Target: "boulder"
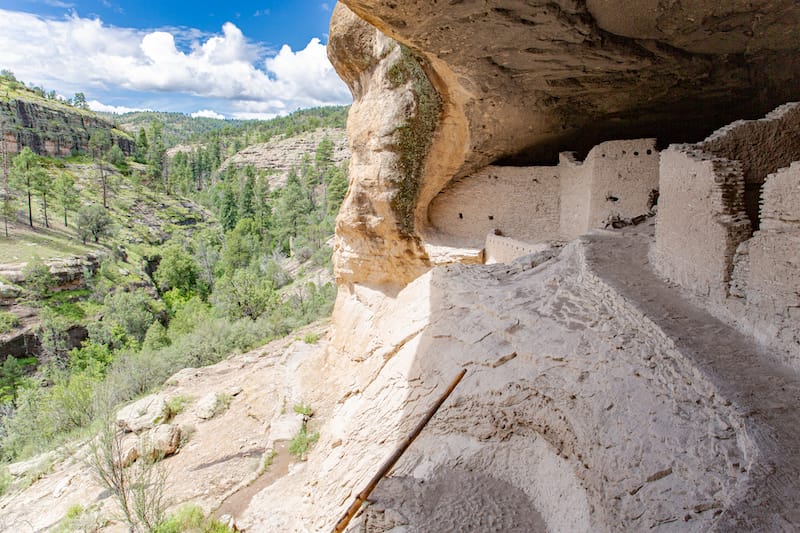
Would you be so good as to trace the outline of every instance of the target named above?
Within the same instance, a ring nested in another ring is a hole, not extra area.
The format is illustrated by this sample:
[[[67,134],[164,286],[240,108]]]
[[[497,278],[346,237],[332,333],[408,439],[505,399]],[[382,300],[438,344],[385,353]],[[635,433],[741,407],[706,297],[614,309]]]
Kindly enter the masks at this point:
[[[116,419],[118,426],[127,432],[131,432],[140,433],[141,431],[150,429],[163,420],[167,411],[167,407],[164,397],[154,394],[145,397],[119,410]]]

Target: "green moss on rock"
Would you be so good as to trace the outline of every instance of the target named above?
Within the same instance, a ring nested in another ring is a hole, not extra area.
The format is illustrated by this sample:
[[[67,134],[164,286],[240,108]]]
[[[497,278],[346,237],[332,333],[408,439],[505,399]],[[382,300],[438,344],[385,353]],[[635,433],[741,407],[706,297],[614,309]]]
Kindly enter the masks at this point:
[[[425,164],[439,120],[442,105],[440,97],[430,81],[423,66],[424,60],[404,45],[400,45],[400,58],[388,69],[387,76],[389,82],[396,88],[409,83],[416,102],[416,113],[397,129],[398,159],[398,169],[400,176],[397,186],[397,190],[390,204],[397,217],[401,232],[409,235],[414,233],[414,214]]]

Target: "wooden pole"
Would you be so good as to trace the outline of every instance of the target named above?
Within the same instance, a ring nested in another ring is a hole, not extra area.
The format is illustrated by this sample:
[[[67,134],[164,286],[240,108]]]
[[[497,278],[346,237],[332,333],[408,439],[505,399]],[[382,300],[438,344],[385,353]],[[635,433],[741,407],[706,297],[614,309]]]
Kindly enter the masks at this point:
[[[332,533],[343,533],[348,524],[381,480],[392,468],[411,444],[418,436],[427,424],[450,395],[466,373],[466,369],[462,369],[447,389],[430,409],[414,429],[396,449],[392,455],[386,460],[364,489],[357,495],[355,500],[336,524]]]

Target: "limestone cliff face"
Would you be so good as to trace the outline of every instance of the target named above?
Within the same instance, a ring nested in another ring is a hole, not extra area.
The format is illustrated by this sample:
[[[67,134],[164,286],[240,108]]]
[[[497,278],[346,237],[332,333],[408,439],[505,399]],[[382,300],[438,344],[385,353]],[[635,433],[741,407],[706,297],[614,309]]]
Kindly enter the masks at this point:
[[[451,2],[446,6],[424,1],[343,0],[333,16],[329,53],[335,66],[354,92],[355,102],[348,125],[353,145],[352,190],[339,221],[336,262],[339,279],[345,282],[406,283],[431,262],[424,245],[437,239],[427,220],[430,201],[451,181],[498,161],[512,164],[554,162],[562,149],[585,152],[599,141],[654,136],[662,143],[699,140],[715,129],[736,119],[757,117],[796,96],[796,80],[800,74],[797,34],[800,29],[800,5],[789,0],[765,0],[744,4],[736,1],[674,3],[618,1]],[[415,172],[407,172],[400,159],[409,156],[401,140],[410,119],[425,126],[413,139]],[[409,62],[427,78],[411,82],[397,78],[399,61]],[[423,105],[438,100],[436,110]]]
[[[88,145],[91,131],[95,129],[109,129],[114,142],[127,154],[133,153],[135,147],[134,142],[130,137],[118,130],[114,130],[114,125],[88,112],[84,112],[55,104],[47,106],[20,99],[13,99],[5,101],[0,100],[0,116],[4,122],[4,131],[7,150],[11,153],[16,153],[26,146],[39,155],[60,156],[68,156],[74,151],[89,151]]]

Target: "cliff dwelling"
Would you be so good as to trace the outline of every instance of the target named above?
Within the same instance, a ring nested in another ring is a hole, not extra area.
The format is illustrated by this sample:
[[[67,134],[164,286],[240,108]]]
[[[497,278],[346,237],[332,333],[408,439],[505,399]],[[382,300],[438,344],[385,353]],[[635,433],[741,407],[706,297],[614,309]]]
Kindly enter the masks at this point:
[[[711,530],[784,530],[798,527],[800,421],[793,409],[800,398],[800,277],[798,103],[799,47],[800,8],[793,2],[696,4],[569,2],[456,2],[444,9],[425,2],[402,3],[344,0],[333,17],[329,56],[355,96],[348,123],[352,151],[351,188],[337,222],[336,275],[341,288],[335,312],[331,364],[354,369],[357,397],[348,397],[335,417],[345,456],[354,444],[378,450],[361,427],[370,412],[398,438],[423,408],[420,402],[459,368],[468,369],[464,383],[392,474],[381,483],[358,525],[366,531],[425,530],[425,524],[441,523],[445,529],[522,531],[537,527],[548,531]],[[365,474],[343,473],[344,493],[357,490]],[[319,470],[336,476],[333,463],[320,460]],[[520,516],[516,511],[524,500],[535,513]]]

